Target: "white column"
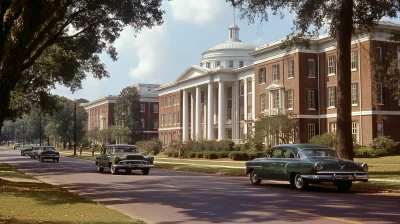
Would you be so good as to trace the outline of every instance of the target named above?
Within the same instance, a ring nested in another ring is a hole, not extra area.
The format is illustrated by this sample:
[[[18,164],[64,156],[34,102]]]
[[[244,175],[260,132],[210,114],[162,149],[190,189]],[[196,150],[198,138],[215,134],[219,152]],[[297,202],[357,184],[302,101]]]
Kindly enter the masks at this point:
[[[205,141],[207,138],[207,118],[208,104],[208,100],[206,96],[206,91],[203,92],[204,96],[202,97],[204,97],[203,112],[203,123],[202,127],[203,129],[201,133],[202,133],[202,137]]]
[[[225,125],[226,119],[225,121],[226,113],[226,106],[225,102],[226,102],[224,91],[225,93],[224,83],[221,79],[219,82],[218,97],[219,102],[218,103],[218,139],[221,140],[225,138]]]
[[[255,113],[256,115],[255,110],[255,102],[256,104],[255,99],[255,79],[253,75],[252,80],[252,119],[255,120],[256,118]],[[254,126],[254,123],[253,124]]]
[[[240,117],[239,108],[239,102],[238,85],[238,81],[234,81],[233,84],[233,93],[232,97],[233,101],[233,107],[232,105],[233,111],[233,120],[232,124],[233,130],[232,129],[233,137],[234,139],[239,140],[239,132],[240,128],[239,121]]]
[[[214,91],[213,84],[214,83],[210,82],[208,84],[208,100],[207,105],[208,105],[207,127],[207,139],[209,140],[213,140],[214,138]]]
[[[194,107],[196,103],[195,100],[195,96],[194,98],[193,90],[190,95],[191,95],[191,106],[190,111],[191,109],[191,117],[188,119],[191,119],[190,125],[191,123],[190,132],[190,136],[192,140],[195,140],[195,111]]]
[[[201,90],[199,86],[196,86],[196,92],[195,113],[195,139],[198,140],[201,138]]]
[[[186,89],[184,91],[183,89],[183,94],[182,111],[182,139],[183,141],[187,141],[189,138],[189,134],[188,125],[189,121],[188,106],[188,93]]]
[[[244,81],[244,134],[247,134],[247,125],[246,121],[248,118],[248,97],[247,90],[248,92],[247,87],[247,78],[245,78]]]

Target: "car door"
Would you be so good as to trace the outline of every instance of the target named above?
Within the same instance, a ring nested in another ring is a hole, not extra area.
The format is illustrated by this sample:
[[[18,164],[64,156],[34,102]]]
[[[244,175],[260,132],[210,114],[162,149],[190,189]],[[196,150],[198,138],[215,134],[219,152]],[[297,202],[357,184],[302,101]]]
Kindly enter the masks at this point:
[[[281,153],[281,149],[279,148],[275,148],[273,149],[272,150],[271,155],[262,165],[262,169],[263,173],[262,177],[268,179],[274,180],[275,178],[275,171],[277,164],[278,161],[279,163]]]
[[[100,166],[105,167],[109,166],[108,165],[108,160],[110,152],[109,153],[108,148],[106,152],[102,151],[99,157],[99,162]]]
[[[279,180],[287,180],[287,176],[286,173],[287,169],[287,165],[295,160],[295,154],[289,149],[291,148],[282,148],[281,151],[280,159],[276,161],[273,176],[274,174],[274,179]]]

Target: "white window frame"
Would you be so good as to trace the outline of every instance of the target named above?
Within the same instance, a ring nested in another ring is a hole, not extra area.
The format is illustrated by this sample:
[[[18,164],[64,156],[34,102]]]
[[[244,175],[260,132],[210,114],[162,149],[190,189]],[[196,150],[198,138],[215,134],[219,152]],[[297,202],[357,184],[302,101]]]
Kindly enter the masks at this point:
[[[159,111],[159,107],[158,109],[159,105],[157,104],[153,104],[153,113],[158,113]]]
[[[266,108],[266,94],[264,93],[262,94],[260,94],[260,111],[263,112]]]
[[[273,81],[278,81],[280,77],[279,76],[279,64],[276,64],[272,66],[272,75]]]
[[[276,91],[271,91],[272,97],[272,108],[280,108],[280,90],[274,90]]]
[[[308,124],[308,140],[309,140],[316,135],[316,125],[314,124]]]
[[[290,110],[293,110],[294,104],[294,91],[295,90],[291,89],[287,91],[287,106],[288,108],[286,109]]]
[[[336,122],[333,122],[329,123],[329,132],[335,134],[336,134],[337,128],[337,123]]]
[[[234,68],[234,60],[228,60],[228,68]]]
[[[240,96],[243,96],[244,94],[244,90],[245,80],[243,80],[239,82],[239,88]]]
[[[216,67],[220,67],[221,66],[221,62],[219,61],[215,61],[214,66]]]
[[[176,115],[177,113],[176,117],[177,115],[177,124],[180,124],[180,111],[177,111]]]
[[[252,78],[248,78],[246,79],[247,89],[247,94],[251,94],[252,92]]]
[[[377,87],[375,88],[377,88],[376,92],[377,102],[379,105],[384,105],[383,98],[383,87],[382,83],[377,83],[376,85]]]
[[[288,78],[294,78],[294,60],[292,59],[291,58],[288,62]]]
[[[384,137],[384,128],[383,123],[382,121],[378,121],[377,124],[377,137]]]
[[[308,69],[308,78],[316,78],[315,65],[315,59],[308,59],[308,65],[307,63],[308,67],[307,67]]]
[[[165,125],[164,124],[164,114],[162,114],[161,117],[161,126]]]
[[[259,68],[259,84],[265,84],[266,82],[266,69],[264,68]]]
[[[153,129],[158,129],[158,119],[153,119]]]
[[[239,68],[242,67],[244,67],[244,61],[239,61]]]
[[[171,126],[173,122],[172,113],[169,113],[169,123]]]
[[[354,141],[359,142],[359,122],[352,122],[352,136]]]
[[[351,69],[352,71],[356,71],[358,68],[358,51],[351,51]]]
[[[336,74],[336,56],[334,55],[330,56],[328,58],[328,76],[331,76]]]
[[[351,98],[352,106],[358,106],[358,83],[352,83],[351,86]]]
[[[211,66],[210,62],[206,62],[206,68],[210,68]]]
[[[336,106],[336,86],[330,86],[326,87],[328,88],[328,108],[335,108]]]
[[[145,104],[142,103],[141,106],[140,112],[145,112]]]
[[[244,120],[244,108],[242,105],[240,108],[240,120]]]
[[[314,89],[308,89],[307,92],[307,106],[308,110],[316,110],[316,90]]]

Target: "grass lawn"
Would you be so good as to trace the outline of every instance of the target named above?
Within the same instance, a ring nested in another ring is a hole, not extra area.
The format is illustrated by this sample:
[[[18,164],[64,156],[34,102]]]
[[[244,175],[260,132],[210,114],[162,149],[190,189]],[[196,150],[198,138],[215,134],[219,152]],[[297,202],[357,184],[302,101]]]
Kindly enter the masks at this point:
[[[33,223],[58,224],[87,224],[91,223],[102,224],[125,224],[144,223],[138,220],[135,220],[121,213],[89,200],[77,195],[71,193],[59,187],[41,182],[30,176],[24,174],[12,167],[4,163],[0,163],[0,224],[29,224]]]

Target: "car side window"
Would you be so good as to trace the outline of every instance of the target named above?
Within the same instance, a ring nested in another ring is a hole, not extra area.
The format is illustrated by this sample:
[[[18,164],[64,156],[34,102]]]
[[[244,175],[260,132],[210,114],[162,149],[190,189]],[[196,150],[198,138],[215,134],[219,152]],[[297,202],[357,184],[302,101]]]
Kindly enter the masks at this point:
[[[274,149],[272,153],[271,159],[272,158],[282,158],[282,149]]]
[[[286,158],[295,158],[294,154],[290,151],[292,150],[286,149],[284,149],[283,153],[283,157]]]

